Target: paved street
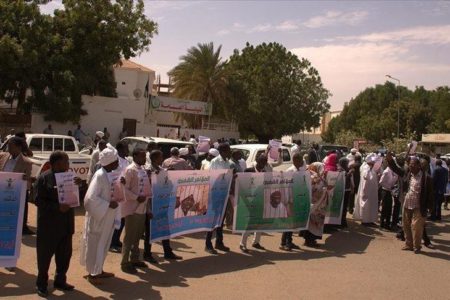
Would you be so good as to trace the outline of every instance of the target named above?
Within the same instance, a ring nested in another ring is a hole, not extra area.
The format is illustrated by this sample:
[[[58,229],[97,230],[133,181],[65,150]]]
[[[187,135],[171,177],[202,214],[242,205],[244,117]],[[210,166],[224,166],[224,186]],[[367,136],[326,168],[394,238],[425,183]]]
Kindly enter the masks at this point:
[[[232,252],[215,256],[207,255],[203,250],[204,245],[203,234],[197,234],[172,240],[172,245],[176,252],[185,258],[179,262],[169,262],[159,259],[160,264],[140,272],[135,276],[120,272],[120,255],[109,253],[104,270],[116,273],[115,278],[105,280],[103,285],[93,286],[84,279],[85,271],[79,264],[79,243],[84,217],[81,208],[76,216],[76,233],[74,237],[74,251],[67,281],[76,286],[76,291],[66,294],[53,290],[50,282],[51,298],[65,297],[71,299],[257,299],[450,299],[450,214],[445,210],[445,219],[439,223],[427,225],[436,250],[424,249],[423,253],[418,255],[400,250],[402,243],[395,238],[393,233],[365,227],[351,221],[348,229],[323,237],[320,249],[313,249],[302,246],[300,251],[290,253],[282,252],[278,248],[281,234],[263,235],[262,244],[268,251],[252,251],[250,255],[241,254],[238,247],[240,236],[228,232],[225,236],[225,243],[232,248]],[[37,271],[35,249],[35,236],[26,236],[23,241],[23,246],[16,274],[0,269],[0,297],[11,299],[37,299],[34,287]],[[34,206],[30,205],[30,224],[34,224],[36,211]],[[162,246],[155,245],[154,250],[158,256],[162,256]],[[51,265],[50,279],[54,276],[54,264]],[[302,239],[296,237],[294,242],[302,245]]]

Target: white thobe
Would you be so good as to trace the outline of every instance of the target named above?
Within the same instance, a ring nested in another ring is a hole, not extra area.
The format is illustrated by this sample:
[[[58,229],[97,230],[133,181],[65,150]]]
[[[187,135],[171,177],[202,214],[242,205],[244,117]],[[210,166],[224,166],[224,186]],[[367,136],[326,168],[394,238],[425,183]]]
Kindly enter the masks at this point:
[[[375,171],[368,166],[365,162],[361,167],[360,171],[361,173],[361,179],[357,195],[355,201],[354,218],[363,222],[361,223],[373,223],[377,221],[378,217],[378,177]]]
[[[86,211],[84,232],[82,236],[81,246],[80,263],[85,266],[89,274],[94,276],[102,273],[103,269],[103,265],[106,258],[114,230],[114,223],[117,213],[117,208],[113,209],[109,207],[111,199],[111,184],[108,178],[108,174],[102,167],[93,176],[85,197],[84,204]]]

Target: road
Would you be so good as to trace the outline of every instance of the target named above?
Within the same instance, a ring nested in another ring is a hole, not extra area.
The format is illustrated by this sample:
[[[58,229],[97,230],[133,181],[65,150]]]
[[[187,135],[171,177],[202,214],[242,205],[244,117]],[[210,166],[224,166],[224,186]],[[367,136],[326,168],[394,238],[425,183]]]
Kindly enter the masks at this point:
[[[120,272],[120,254],[109,253],[105,265],[105,271],[116,273],[116,278],[105,279],[103,285],[93,286],[84,279],[85,271],[79,264],[79,242],[83,227],[84,213],[80,208],[76,217],[76,232],[73,239],[74,251],[68,275],[68,282],[76,286],[76,290],[65,294],[59,291],[53,291],[52,283],[49,284],[50,298],[87,299],[268,299],[450,299],[450,213],[444,210],[444,220],[436,224],[427,223],[435,249],[424,248],[421,254],[401,251],[402,243],[396,239],[393,233],[373,228],[364,227],[350,220],[348,229],[325,235],[318,250],[301,246],[301,250],[289,253],[278,250],[281,233],[263,235],[261,244],[266,247],[266,251],[253,251],[249,254],[242,254],[239,250],[240,236],[227,231],[225,235],[225,242],[233,252],[212,256],[204,252],[204,234],[196,234],[172,240],[172,248],[185,259],[177,262],[168,262],[162,259],[162,246],[154,245],[153,249],[159,258],[160,264],[141,271],[135,276]],[[25,236],[23,240],[21,255],[15,274],[0,268],[0,298],[17,299],[40,299],[35,293],[35,282],[37,271],[35,248],[35,236]],[[36,208],[30,204],[30,225],[35,223]],[[55,269],[53,262],[48,276],[53,279]],[[293,241],[302,246],[302,239],[296,236]]]

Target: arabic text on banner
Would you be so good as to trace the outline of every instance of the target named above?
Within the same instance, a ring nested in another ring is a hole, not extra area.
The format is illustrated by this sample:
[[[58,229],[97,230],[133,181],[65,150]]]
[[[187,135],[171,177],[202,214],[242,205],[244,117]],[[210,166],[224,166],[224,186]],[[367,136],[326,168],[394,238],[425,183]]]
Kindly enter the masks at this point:
[[[286,231],[294,231],[306,228],[308,223],[310,209],[311,189],[311,181],[309,172],[269,172],[265,173],[238,173],[235,194],[236,199],[234,207],[234,217],[233,231],[237,232],[254,231],[266,232],[273,231],[281,232]]]
[[[15,266],[20,253],[21,238],[22,234],[23,214],[26,192],[26,181],[23,180],[23,174],[17,173],[0,172],[0,267],[13,267]]]
[[[55,173],[55,177],[56,181],[58,196],[59,203],[68,205],[71,207],[77,207],[80,205],[79,196],[79,190],[77,186],[74,181],[75,174],[72,172],[64,172],[60,173]]]
[[[208,171],[162,171],[157,174],[152,174],[152,208],[153,218],[151,221],[151,242],[171,238],[190,233],[205,231],[210,231],[221,225],[225,210],[232,178],[232,170],[210,170]]]
[[[345,172],[335,172],[331,171],[326,174],[328,204],[326,213],[325,218],[325,224],[331,224],[340,225],[343,207],[343,203],[345,190]]]

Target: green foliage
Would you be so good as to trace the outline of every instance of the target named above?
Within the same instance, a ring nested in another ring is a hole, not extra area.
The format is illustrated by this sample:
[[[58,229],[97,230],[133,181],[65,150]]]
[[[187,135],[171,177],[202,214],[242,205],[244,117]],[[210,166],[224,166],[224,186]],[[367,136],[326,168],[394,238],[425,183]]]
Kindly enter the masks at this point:
[[[383,85],[377,85],[363,91],[351,100],[349,104],[344,106],[343,110],[339,116],[331,120],[327,131],[321,135],[324,141],[332,143],[336,141],[338,137],[348,131],[352,131],[358,136],[376,144],[384,144],[397,138],[397,119],[399,110],[400,139],[419,139],[423,133],[442,132],[448,132],[446,121],[450,120],[450,112],[448,108],[450,104],[450,91],[448,87],[442,87],[432,91],[428,91],[421,86],[412,91],[404,87],[397,88],[392,82],[387,82]]]
[[[188,53],[180,58],[181,62],[174,68],[169,73],[174,84],[174,96],[181,98],[213,103],[213,115],[224,118],[228,118],[225,106],[228,96],[228,80],[225,65],[220,56],[221,46],[215,49],[212,42],[207,44],[199,44],[195,47],[188,48]],[[202,116],[182,114],[182,118],[186,121],[191,128],[198,128],[201,124]]]
[[[334,140],[334,142],[338,145],[346,146],[350,148],[353,148],[353,142],[358,139],[360,139],[360,137],[355,133],[349,130],[344,130],[346,131],[341,131],[337,133],[336,137]]]
[[[323,86],[317,70],[313,68],[307,59],[300,59],[278,43],[264,43],[255,47],[247,43],[246,47],[242,51],[235,50],[227,66],[230,73],[230,100],[227,104],[231,115],[238,123],[241,133],[246,134],[254,134],[261,142],[265,142],[274,137],[281,137],[282,135],[296,133],[302,130],[318,126],[320,121],[320,116],[328,110],[329,106],[326,101],[330,94]]]
[[[18,111],[23,110],[26,89],[31,88],[33,96],[28,99],[29,105],[46,113],[48,119],[60,121],[76,121],[82,112],[81,94],[111,96],[115,96],[115,82],[112,66],[118,63],[121,58],[130,58],[148,49],[152,37],[157,31],[157,24],[147,18],[144,13],[144,4],[142,0],[67,0],[63,2],[64,9],[55,11],[53,16],[41,14],[36,3],[44,3],[49,1],[10,1],[0,0],[0,54],[8,53],[7,58],[0,63],[0,95],[6,95],[8,99],[19,99]]]

